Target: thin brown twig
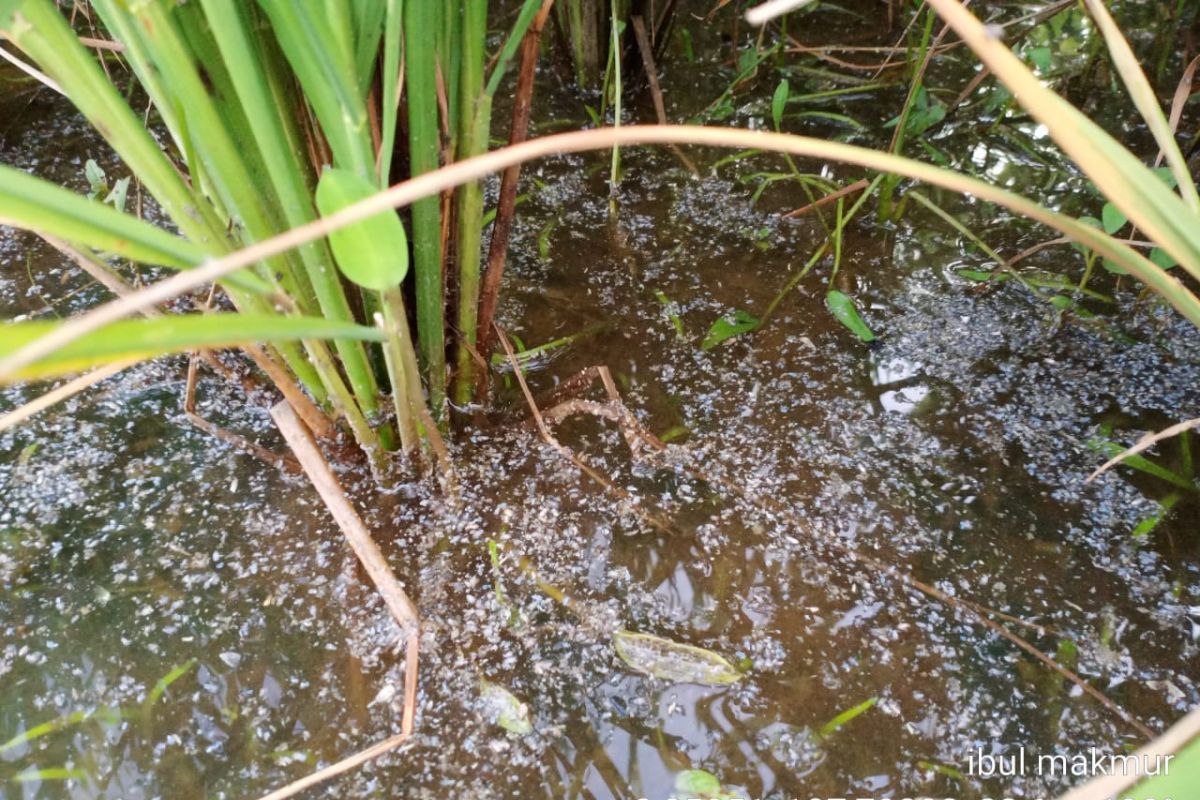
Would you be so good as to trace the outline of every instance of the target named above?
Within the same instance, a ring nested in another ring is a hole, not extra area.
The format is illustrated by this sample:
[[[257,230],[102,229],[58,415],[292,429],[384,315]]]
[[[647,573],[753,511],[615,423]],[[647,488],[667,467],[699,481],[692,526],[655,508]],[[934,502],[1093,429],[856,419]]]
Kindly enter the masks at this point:
[[[211,436],[266,463],[291,474],[301,474],[300,464],[294,459],[280,455],[246,438],[221,427],[199,415],[196,410],[196,394],[198,379],[199,354],[193,353],[189,361],[183,401],[183,412],[192,425]]]
[[[284,800],[312,787],[376,758],[402,745],[411,737],[411,733],[400,733],[367,748],[349,757],[263,796],[258,800]]]
[[[471,343],[483,366],[476,372],[475,393],[477,401],[482,401],[487,392],[489,377],[489,361],[495,342],[492,326],[496,311],[515,209],[517,191],[521,168],[519,164],[504,169],[478,306],[476,342]],[[543,4],[521,42],[520,63],[510,126],[509,144],[517,144],[526,140],[531,112],[534,83],[541,33],[555,0],[543,0]]]
[[[622,500],[630,503],[633,510],[648,524],[665,533],[672,534],[677,532],[670,522],[650,512],[637,503],[631,494],[615,484],[580,457],[564,446],[552,434],[527,384],[510,342],[502,329],[494,323],[496,329],[497,337],[504,350],[516,376],[532,415],[537,429],[542,440],[573,463],[588,476]]]
[[[845,196],[867,188],[871,183],[865,178],[854,182],[820,198],[813,202],[784,214],[782,218],[798,218],[813,210],[823,207]]]
[[[1177,130],[1181,119],[1184,107],[1192,94],[1192,88],[1195,74],[1200,65],[1200,55],[1197,55],[1185,68],[1178,83],[1173,98],[1168,123],[1170,129],[1173,135]],[[1154,166],[1158,166],[1165,156],[1164,152],[1160,149],[1155,159]]]
[[[653,55],[653,47],[649,40],[642,15],[634,15],[631,20],[636,40],[641,56],[658,123],[664,125],[668,123],[662,92],[658,79],[657,70]],[[698,177],[700,173],[693,162],[689,159],[677,145],[672,144],[668,147],[681,163],[694,177]]]

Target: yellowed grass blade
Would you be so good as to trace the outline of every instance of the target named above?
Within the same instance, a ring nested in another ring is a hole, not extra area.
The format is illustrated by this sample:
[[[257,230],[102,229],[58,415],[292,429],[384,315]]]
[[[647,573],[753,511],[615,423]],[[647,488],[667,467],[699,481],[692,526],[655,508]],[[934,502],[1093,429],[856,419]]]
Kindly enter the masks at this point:
[[[1172,127],[1164,114],[1155,91],[1151,86],[1127,41],[1121,33],[1110,13],[1100,0],[1085,0],[1088,9],[1106,42],[1114,65],[1140,114],[1156,140],[1176,180],[1182,198],[1192,212],[1200,215],[1200,199],[1185,159],[1175,139]]]
[[[692,126],[624,126],[559,134],[532,140],[458,162],[401,183],[333,214],[146,287],[136,294],[106,304],[68,322],[0,362],[0,379],[65,345],[112,322],[220,278],[246,266],[324,236],[330,232],[394,207],[400,207],[523,162],[554,155],[623,146],[676,143],[726,148],[767,150],[846,163],[913,178],[992,202],[1052,227],[1125,268],[1172,304],[1185,317],[1200,327],[1200,301],[1180,281],[1136,252],[1098,230],[1006,190],[962,174],[917,161],[856,146],[806,137],[758,131]],[[1151,182],[1163,190],[1185,219],[1191,216],[1176,197],[1155,177]],[[1192,263],[1200,264],[1200,255]]]
[[[1088,176],[1108,199],[1112,202],[1141,230],[1157,243],[1194,277],[1200,280],[1200,214],[1195,213],[1144,164],[1106,132],[1066,101],[1050,90],[997,38],[957,0],[927,0],[930,4],[1011,92],[1019,103],[1038,121],[1045,125],[1054,141]]]

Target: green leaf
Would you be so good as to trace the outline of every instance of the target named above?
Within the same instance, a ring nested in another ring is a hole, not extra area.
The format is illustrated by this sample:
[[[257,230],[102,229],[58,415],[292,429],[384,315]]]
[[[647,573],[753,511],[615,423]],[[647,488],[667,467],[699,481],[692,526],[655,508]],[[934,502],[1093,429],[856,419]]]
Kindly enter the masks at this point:
[[[779,83],[774,92],[771,103],[771,112],[774,129],[780,131],[782,118],[788,100],[790,88],[788,80],[784,79]]]
[[[127,195],[131,179],[130,176],[117,180],[112,189],[104,198],[104,202],[111,205],[117,210],[121,212],[125,211]]]
[[[1050,71],[1052,64],[1052,50],[1048,47],[1032,47],[1025,52],[1038,71],[1044,74]]]
[[[1150,252],[1148,257],[1151,262],[1165,270],[1171,269],[1177,265],[1177,261],[1169,255],[1166,251],[1159,247],[1155,247]]]
[[[0,0],[0,28],[8,29],[11,25],[11,17],[13,13],[21,4],[24,0]]]
[[[0,222],[52,235],[64,240],[78,243],[139,262],[178,268],[192,267],[205,260],[207,254],[190,242],[100,202],[89,200],[68,190],[9,166],[0,164]]]
[[[722,795],[722,786],[720,780],[711,773],[701,769],[688,769],[677,774],[674,783],[675,789],[686,797],[707,798],[714,798]]]
[[[87,196],[90,199],[94,199],[98,196],[106,191],[107,187],[105,171],[99,166],[95,160],[89,158],[85,163],[85,177],[89,185],[89,192]]]
[[[525,735],[533,731],[533,727],[528,714],[528,707],[504,687],[480,677],[480,689],[486,712],[490,720],[506,730],[521,735]]]
[[[1101,217],[1103,228],[1107,234],[1114,234],[1122,228],[1128,223],[1128,219],[1113,203],[1109,202],[1104,205]]]
[[[731,314],[714,321],[701,345],[701,350],[707,351],[715,347],[728,339],[756,329],[760,326],[761,321],[743,310],[736,310]]]
[[[1158,478],[1182,489],[1194,492],[1200,491],[1200,487],[1189,479],[1138,454],[1134,454],[1123,459],[1121,465],[1140,471]],[[1104,439],[1094,438],[1088,441],[1089,448],[1100,453],[1107,458],[1111,458],[1125,451],[1125,447],[1115,442]]]
[[[379,291],[397,286],[403,281],[408,269],[408,241],[403,225],[394,211],[389,210],[329,234],[330,242],[337,263],[343,274],[356,284],[364,288]],[[327,167],[321,176],[316,193],[316,202],[322,216],[328,217],[348,206],[376,194],[379,190],[372,182],[348,170]]]
[[[837,290],[831,290],[827,293],[826,302],[827,306],[838,321],[862,341],[868,343],[876,340],[876,336],[861,317],[851,297]]]
[[[196,658],[191,658],[173,669],[157,681],[148,694],[143,705],[144,709],[149,710],[163,695],[171,685],[189,672],[198,663]]]
[[[340,338],[383,341],[384,331],[354,323],[309,317],[260,314],[225,313],[207,314],[171,315],[149,319],[131,319],[113,323],[82,339],[76,340],[8,377],[13,380],[41,379],[81,371],[107,363],[148,359],[162,354],[204,347],[228,347],[248,342],[271,342],[301,339],[331,339]],[[5,358],[32,341],[59,327],[63,322],[33,321],[0,324],[0,358]]]
[[[720,686],[734,683],[745,677],[722,656],[709,650],[651,635],[620,630],[613,637],[614,648],[619,658],[633,670],[673,683],[691,683],[710,686]]]
[[[878,697],[873,697],[839,714],[828,722],[823,725],[818,732],[819,738],[825,738],[831,735],[848,723],[874,706],[878,701]]]

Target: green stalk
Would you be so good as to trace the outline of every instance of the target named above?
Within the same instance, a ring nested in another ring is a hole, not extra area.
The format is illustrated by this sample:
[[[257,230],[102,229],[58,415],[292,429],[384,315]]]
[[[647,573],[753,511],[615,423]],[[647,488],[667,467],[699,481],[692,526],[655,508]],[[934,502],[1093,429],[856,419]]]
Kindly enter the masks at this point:
[[[381,68],[382,98],[381,127],[381,143],[377,159],[379,182],[381,189],[389,186],[399,103],[399,86],[403,4],[401,0],[387,0],[385,25],[383,61]]]
[[[263,54],[250,38],[246,7],[231,0],[200,0],[211,23],[211,30],[230,72],[239,76],[235,89],[248,119],[287,227],[297,227],[316,218],[308,183],[306,164],[299,159],[295,138],[281,112],[265,70]],[[326,243],[320,240],[300,247],[299,253],[323,315],[326,319],[350,321],[353,316]],[[361,411],[370,417],[378,413],[378,388],[361,341],[337,340],[335,345]]]
[[[319,13],[320,6],[296,3],[291,0],[259,0],[271,21],[272,28],[289,63],[299,80],[305,96],[317,117],[334,156],[335,165],[373,179],[376,173],[364,102],[359,90],[353,54],[343,40],[346,32],[336,33],[344,24]]]
[[[456,376],[454,392],[455,402],[464,405],[471,401],[474,387],[474,359],[470,349],[477,340],[477,318],[479,293],[483,205],[482,185],[477,180],[460,186],[457,196],[457,251],[459,262],[459,289],[457,323]],[[462,37],[460,43],[461,62],[460,111],[458,118],[461,126],[456,157],[459,161],[486,152],[491,120],[491,98],[483,89],[487,5],[486,0],[466,0],[463,7]]]
[[[412,376],[407,373],[407,361],[403,349],[406,342],[411,351],[411,342],[406,335],[402,338],[401,331],[407,331],[407,319],[404,312],[402,293],[398,287],[378,293],[384,328],[387,334],[384,352],[388,371],[392,386],[392,397],[403,451],[410,455],[419,442],[419,437],[409,387]],[[415,368],[415,357],[412,363]]]
[[[613,68],[614,81],[613,86],[614,127],[620,127],[622,116],[622,104],[623,84],[621,70],[621,51],[620,46],[621,24],[617,10],[617,0],[611,0],[611,28],[610,63]],[[620,162],[619,147],[614,146],[612,150],[610,176],[610,214],[614,214],[616,210],[615,200],[620,178]]]
[[[416,289],[418,334],[424,359],[431,404],[435,416],[440,416],[445,399],[445,362],[444,309],[439,197],[429,197],[414,203],[412,209],[412,233]],[[439,144],[434,43],[437,37],[437,3],[409,2],[405,9],[405,33],[410,159],[410,174],[415,176],[438,169]]]

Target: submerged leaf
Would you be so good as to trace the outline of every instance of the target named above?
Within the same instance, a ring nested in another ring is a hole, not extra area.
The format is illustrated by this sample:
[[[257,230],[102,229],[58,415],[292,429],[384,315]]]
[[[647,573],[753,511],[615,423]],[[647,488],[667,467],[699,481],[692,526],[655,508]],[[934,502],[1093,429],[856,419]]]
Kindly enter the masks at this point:
[[[27,783],[54,780],[83,780],[88,777],[88,773],[78,768],[64,767],[39,768],[31,767],[15,775],[12,780],[18,783]]]
[[[362,221],[330,233],[329,241],[339,268],[352,282],[364,288],[379,291],[398,286],[407,274],[409,257],[407,236],[401,220],[393,211],[387,210]],[[344,169],[326,168],[321,177],[316,192],[316,202],[322,216],[327,217],[378,192],[378,187],[366,178]]]
[[[836,319],[862,341],[868,343],[876,340],[876,336],[860,315],[852,298],[838,290],[830,290],[827,295],[826,302],[828,307]]]
[[[732,314],[718,319],[711,327],[701,345],[701,349],[706,351],[733,337],[757,329],[762,322],[743,310],[735,310]]]
[[[683,644],[652,635],[619,630],[613,637],[615,651],[622,661],[633,670],[674,683],[691,683],[710,686],[728,685],[739,681],[743,677],[728,660],[716,653],[699,647]]]
[[[878,697],[873,697],[839,714],[822,726],[818,733],[819,738],[825,738],[833,734],[849,722],[876,705],[878,701]]]
[[[533,729],[528,713],[528,707],[504,687],[480,677],[480,689],[486,713],[489,719],[508,731],[521,735],[529,734]]]
[[[708,798],[714,798],[720,796],[722,792],[722,786],[720,780],[711,773],[701,769],[690,769],[680,772],[675,778],[675,789],[687,797]]]

